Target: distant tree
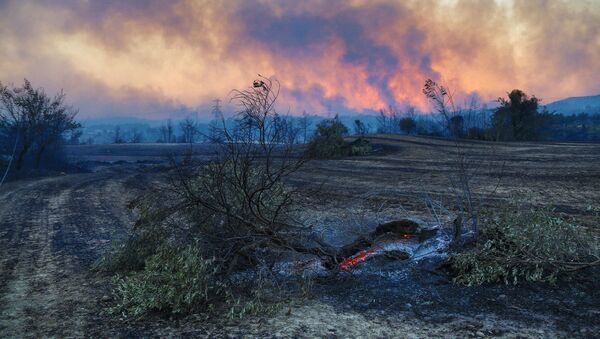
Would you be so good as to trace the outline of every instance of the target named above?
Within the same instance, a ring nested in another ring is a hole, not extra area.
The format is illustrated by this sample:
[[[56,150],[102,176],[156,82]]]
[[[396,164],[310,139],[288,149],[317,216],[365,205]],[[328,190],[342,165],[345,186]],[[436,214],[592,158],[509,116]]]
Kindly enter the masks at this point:
[[[142,132],[136,129],[133,129],[130,143],[141,143],[143,140],[143,136]]]
[[[362,120],[356,119],[354,122],[354,132],[355,134],[360,136],[364,136],[369,133],[370,128],[368,128],[370,127],[361,121]]]
[[[174,133],[174,127],[171,119],[169,119],[168,118],[166,127],[167,133],[167,142],[170,143],[171,143],[175,142]]]
[[[8,154],[14,153],[12,157],[16,157],[16,169],[18,170],[22,168],[27,158],[32,157],[38,167],[49,149],[59,150],[61,146],[67,142],[66,137],[69,133],[74,133],[81,128],[80,124],[74,120],[78,111],[64,103],[65,95],[62,91],[52,97],[48,96],[43,89],[35,89],[26,78],[22,87],[10,88],[0,84],[0,152]]]
[[[399,122],[399,126],[402,132],[406,134],[414,134],[416,130],[417,126],[415,119],[411,117],[403,117],[405,118],[401,118]]]
[[[379,112],[379,114],[376,119],[377,127],[377,133],[389,133],[389,125],[388,118],[385,112],[382,108]]]
[[[385,133],[387,134],[396,133],[399,131],[399,126],[400,114],[393,105],[389,105],[387,109],[381,109],[377,118],[377,133]]]
[[[494,113],[492,120],[492,126],[494,133],[499,140],[537,140],[540,136],[540,131],[543,126],[543,120],[538,111],[539,100],[534,96],[530,97],[520,90],[516,89],[508,93],[508,100],[503,98],[498,99],[500,106]]]
[[[305,110],[302,115],[302,117],[300,121],[300,130],[302,134],[303,139],[303,143],[307,143],[308,139],[308,131],[310,127],[311,123],[308,115]]]
[[[180,122],[180,128],[183,134],[182,137],[184,143],[190,143],[190,144],[195,142],[199,131],[198,125],[195,121],[188,117],[189,118],[187,118]]]
[[[472,127],[468,129],[467,134],[467,138],[471,139],[480,140],[488,140],[488,135],[487,130],[482,128],[476,127]]]
[[[167,143],[171,143],[176,142],[175,136],[174,133],[174,127],[171,119],[168,119],[165,124],[161,125],[159,129],[160,135],[159,143],[160,142]]]
[[[298,143],[301,130],[301,125],[297,126],[294,121],[291,117],[283,117],[283,127],[282,125],[283,132],[283,142],[287,144],[294,144]]]
[[[214,104],[211,110],[212,118],[208,130],[208,134],[206,137],[207,141],[213,143],[221,143],[224,139],[224,135],[222,134],[223,128],[222,124],[224,123],[224,119],[221,106],[221,99],[215,99]]]
[[[166,125],[161,125],[159,128],[160,137],[159,138],[157,141],[161,143],[165,143],[167,142],[168,134]]]
[[[83,133],[83,131],[79,128],[71,131],[70,131],[69,135],[70,134],[66,142],[67,144],[72,145],[77,145],[81,144],[81,140],[80,139]]]
[[[113,143],[116,144],[120,144],[125,142],[121,132],[121,127],[119,126],[115,126],[114,132]]]
[[[464,119],[462,115],[454,115],[449,119],[448,124],[448,129],[451,136],[455,138],[460,138],[464,136]]]

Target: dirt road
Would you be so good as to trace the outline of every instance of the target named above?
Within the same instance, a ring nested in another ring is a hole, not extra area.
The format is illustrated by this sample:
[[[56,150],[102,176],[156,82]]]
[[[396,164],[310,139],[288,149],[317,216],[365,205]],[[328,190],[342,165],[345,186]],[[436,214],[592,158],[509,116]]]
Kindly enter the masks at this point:
[[[124,189],[123,184],[133,174],[111,171],[97,173],[75,174],[34,180],[14,182],[4,186],[0,192],[0,332],[2,336],[17,337],[25,335],[39,337],[51,336],[66,337],[81,337],[86,335],[91,324],[98,320],[100,309],[98,302],[105,292],[103,281],[89,273],[90,264],[111,246],[111,239],[123,235],[131,218],[124,205],[131,192]]]

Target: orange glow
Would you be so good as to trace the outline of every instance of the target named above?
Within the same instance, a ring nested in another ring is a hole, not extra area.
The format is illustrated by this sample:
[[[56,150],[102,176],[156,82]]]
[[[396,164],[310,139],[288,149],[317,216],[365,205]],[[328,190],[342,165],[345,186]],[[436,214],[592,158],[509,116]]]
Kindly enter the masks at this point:
[[[296,114],[303,112],[321,114],[330,109],[334,112],[370,113],[391,104],[401,108],[411,105],[424,112],[430,108],[421,91],[424,81],[431,78],[452,88],[458,101],[475,92],[486,103],[517,87],[547,102],[570,96],[600,93],[600,35],[598,30],[600,7],[595,2],[558,0],[542,1],[516,1],[504,0],[474,1],[394,0],[360,1],[315,0],[283,3],[256,0],[219,2],[174,0],[143,3],[98,1],[72,3],[60,1],[11,1],[0,4],[0,78],[3,83],[20,83],[24,77],[52,92],[64,88],[70,101],[79,108],[81,117],[129,115],[162,119],[182,107],[208,117],[210,102],[216,98],[226,99],[232,88],[245,88],[258,74],[277,77],[283,83],[279,110]]]
[[[373,248],[366,250],[361,251],[357,254],[347,259],[340,263],[340,267],[343,269],[347,269],[353,266],[355,266],[359,263],[364,261],[376,254],[379,249],[379,247],[373,247]]]

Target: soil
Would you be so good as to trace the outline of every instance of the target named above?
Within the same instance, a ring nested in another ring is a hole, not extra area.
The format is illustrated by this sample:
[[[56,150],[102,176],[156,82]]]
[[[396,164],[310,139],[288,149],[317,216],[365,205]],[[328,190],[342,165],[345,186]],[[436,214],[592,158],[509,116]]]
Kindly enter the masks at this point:
[[[128,202],[156,179],[153,162],[163,161],[165,149],[158,145],[136,145],[118,151],[105,146],[71,149],[72,156],[87,163],[92,172],[13,181],[0,187],[0,337],[296,337],[365,338],[505,337],[509,338],[600,337],[600,300],[598,270],[590,270],[552,286],[545,284],[469,287],[454,285],[428,261],[415,263],[380,257],[360,264],[355,271],[314,281],[310,296],[288,300],[273,316],[255,316],[236,321],[221,319],[206,320],[199,316],[176,319],[154,318],[142,321],[129,321],[105,314],[106,307],[114,303],[110,290],[112,277],[89,271],[90,265],[125,237],[135,217],[126,207]],[[322,230],[328,240],[342,246],[374,229],[377,225],[409,216],[434,221],[424,204],[429,198],[451,201],[447,178],[453,173],[451,162],[452,143],[432,138],[378,136],[371,139],[377,152],[370,156],[311,162],[291,179],[289,184],[316,190],[300,197],[301,215],[306,222]],[[583,220],[590,227],[597,227],[600,221],[592,208],[600,206],[600,145],[580,143],[534,143],[502,144],[489,153],[489,144],[469,141],[465,146],[487,169],[474,179],[479,187],[495,190],[489,208],[496,208],[515,196],[526,198],[536,206],[554,207],[557,212]],[[502,179],[499,188],[495,188],[498,177]]]

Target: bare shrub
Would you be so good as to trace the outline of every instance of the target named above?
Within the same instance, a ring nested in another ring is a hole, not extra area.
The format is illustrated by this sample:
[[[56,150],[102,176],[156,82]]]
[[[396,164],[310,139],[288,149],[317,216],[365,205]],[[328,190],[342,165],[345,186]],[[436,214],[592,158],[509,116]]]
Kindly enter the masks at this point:
[[[283,181],[302,166],[305,160],[292,139],[285,136],[287,128],[278,118],[275,106],[279,91],[278,81],[261,77],[249,89],[233,92],[233,100],[239,107],[233,126],[229,128],[224,119],[218,134],[223,137],[211,159],[196,159],[190,154],[181,162],[174,163],[166,175],[164,182],[156,184],[151,191],[138,199],[131,205],[141,211],[140,218],[133,228],[131,238],[110,258],[106,259],[102,266],[106,268],[138,268],[141,261],[144,273],[137,273],[130,279],[120,280],[118,293],[125,307],[135,314],[157,308],[163,310],[172,308],[188,290],[177,281],[162,282],[175,290],[156,305],[145,305],[143,300],[153,293],[164,293],[160,288],[137,288],[146,280],[154,276],[149,270],[155,270],[154,262],[168,259],[155,251],[166,248],[166,253],[191,245],[199,251],[194,254],[206,263],[210,260],[211,277],[224,282],[233,273],[244,269],[267,265],[272,262],[283,252],[296,252],[317,255],[333,260],[332,251],[317,238],[308,238],[311,230],[295,221],[291,214],[295,193]],[[251,304],[240,304],[242,300],[249,300],[236,294],[231,286],[227,285],[221,302],[230,304],[229,312],[240,315],[262,307],[255,297],[249,299]],[[177,271],[185,282],[194,271]],[[169,278],[165,272],[159,271],[159,282]],[[136,295],[129,297],[130,292]]]
[[[479,213],[481,206],[481,198],[486,195],[481,192],[478,196],[474,187],[474,179],[485,171],[485,165],[491,166],[491,164],[486,164],[476,158],[459,138],[462,128],[456,125],[462,125],[463,119],[454,105],[453,95],[448,88],[428,79],[425,83],[423,92],[428,99],[433,103],[436,110],[443,119],[450,136],[454,142],[454,151],[452,155],[452,160],[453,172],[448,177],[458,213],[457,217],[453,223],[454,229],[454,244],[457,246],[461,244],[461,237],[464,231],[465,225],[469,225],[474,235],[474,239],[477,235],[478,229]],[[493,154],[495,150],[492,144],[485,149],[486,152]],[[497,186],[497,183],[491,193],[487,191],[487,195],[492,194]]]

